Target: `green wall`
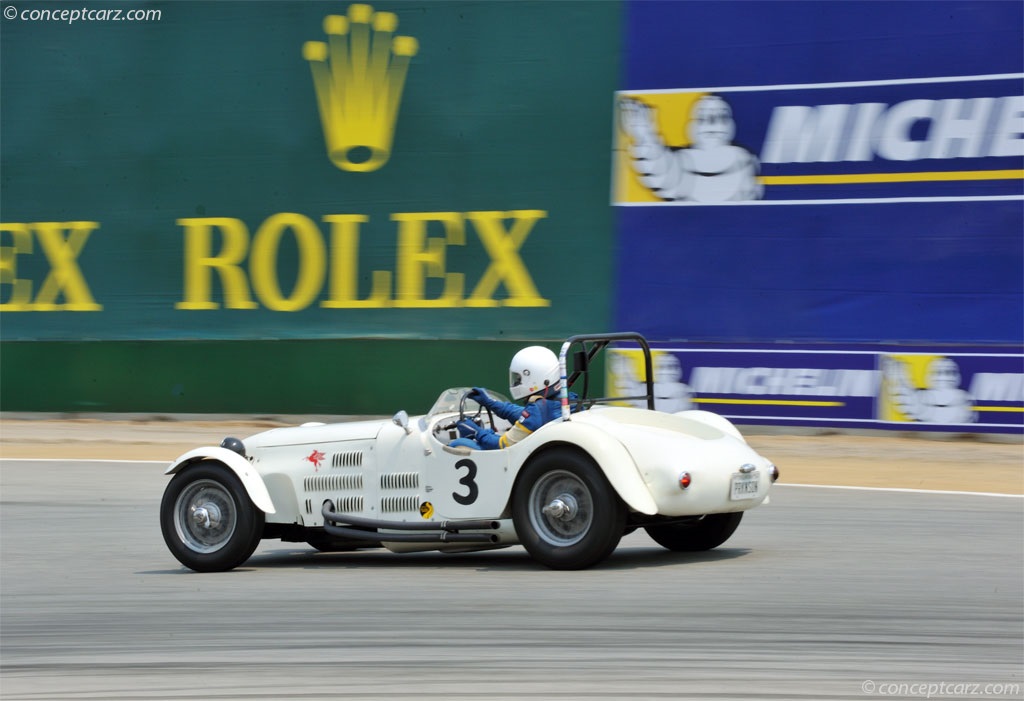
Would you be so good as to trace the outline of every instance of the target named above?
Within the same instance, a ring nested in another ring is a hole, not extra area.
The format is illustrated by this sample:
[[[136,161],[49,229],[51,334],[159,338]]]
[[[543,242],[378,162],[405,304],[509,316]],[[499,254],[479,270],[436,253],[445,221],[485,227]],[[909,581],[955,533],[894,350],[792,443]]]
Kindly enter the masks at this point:
[[[395,2],[365,7],[334,2],[169,2],[138,5],[160,15],[143,21],[0,22],[0,355],[3,410],[209,411],[390,411],[413,391],[425,409],[443,384],[472,384],[485,367],[501,385],[514,339],[558,340],[576,333],[608,330],[613,219],[608,200],[611,103],[618,72],[620,5],[616,2]],[[46,10],[51,4],[24,2],[18,10]],[[360,27],[370,39],[361,51]],[[367,71],[353,68],[366,55]]]
[[[40,342],[3,344],[0,368],[0,405],[6,411],[134,412],[181,413],[304,414],[390,414],[402,408],[415,415],[427,411],[444,387],[485,385],[507,393],[509,359],[523,343],[495,341],[391,341],[347,339],[308,341],[194,341]],[[557,352],[558,344],[547,344]]]

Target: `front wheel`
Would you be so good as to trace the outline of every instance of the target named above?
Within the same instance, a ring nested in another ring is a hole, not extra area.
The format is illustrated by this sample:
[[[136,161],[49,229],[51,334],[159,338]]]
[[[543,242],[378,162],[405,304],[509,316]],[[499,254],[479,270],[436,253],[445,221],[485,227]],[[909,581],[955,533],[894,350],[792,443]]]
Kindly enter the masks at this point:
[[[672,551],[687,552],[703,551],[715,548],[723,543],[734,533],[742,518],[743,512],[706,515],[697,521],[660,525],[645,526],[648,535],[660,545]]]
[[[161,528],[165,542],[173,555],[185,566],[200,572],[224,571],[232,569],[246,561],[256,549],[263,531],[265,515],[252,502],[237,476],[228,468],[216,462],[201,462],[190,466],[176,474],[165,490],[160,509]]]
[[[577,451],[559,448],[544,452],[524,468],[513,494],[513,522],[520,541],[533,558],[550,568],[563,570],[582,569],[597,563],[608,557],[618,544],[625,530],[626,508],[594,461]]]

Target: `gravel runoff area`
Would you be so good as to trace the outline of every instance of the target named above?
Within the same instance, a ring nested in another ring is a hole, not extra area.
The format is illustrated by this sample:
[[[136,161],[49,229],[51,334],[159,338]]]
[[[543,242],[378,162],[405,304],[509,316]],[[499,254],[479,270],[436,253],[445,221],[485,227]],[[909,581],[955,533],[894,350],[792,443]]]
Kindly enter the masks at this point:
[[[942,435],[889,432],[840,433],[740,427],[753,447],[776,464],[781,472],[780,483],[1024,494],[1024,441],[1021,436]],[[191,448],[218,444],[226,436],[244,437],[270,428],[295,425],[308,421],[343,421],[377,417],[272,416],[250,417],[211,415],[34,414],[0,413],[0,458],[139,460],[169,462]]]

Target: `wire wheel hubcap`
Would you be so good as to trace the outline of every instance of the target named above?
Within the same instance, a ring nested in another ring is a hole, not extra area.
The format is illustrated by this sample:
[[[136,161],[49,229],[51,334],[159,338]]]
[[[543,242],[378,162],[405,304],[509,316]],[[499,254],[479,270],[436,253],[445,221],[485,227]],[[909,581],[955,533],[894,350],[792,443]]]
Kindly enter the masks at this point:
[[[531,524],[538,535],[550,545],[562,547],[573,545],[582,540],[590,529],[594,515],[593,498],[587,485],[574,473],[564,470],[554,470],[543,475],[532,487],[529,497],[529,513]]]
[[[237,523],[237,509],[233,496],[220,484],[212,480],[200,480],[187,486],[176,499],[174,510],[174,525],[178,536],[187,547],[197,553],[212,553],[224,547],[230,540],[235,531]]]

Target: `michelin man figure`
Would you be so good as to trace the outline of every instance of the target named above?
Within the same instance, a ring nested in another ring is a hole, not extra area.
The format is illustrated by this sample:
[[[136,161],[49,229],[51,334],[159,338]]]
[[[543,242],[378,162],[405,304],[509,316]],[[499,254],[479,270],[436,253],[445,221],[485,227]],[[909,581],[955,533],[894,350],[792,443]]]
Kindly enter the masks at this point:
[[[620,123],[631,140],[630,154],[633,166],[642,184],[658,197],[668,201],[723,202],[761,199],[763,187],[757,178],[759,163],[755,155],[745,148],[731,143],[736,133],[730,105],[719,96],[707,95],[700,98],[693,107],[687,129],[691,144],[685,148],[667,146],[657,128],[653,108],[636,99],[625,97],[620,100]]]
[[[653,366],[655,401],[655,410],[671,413],[694,409],[691,387],[682,381],[682,369],[678,359],[672,352],[655,353],[652,359]]]
[[[673,353],[662,351],[652,351],[653,384],[655,403],[655,410],[671,413],[693,409],[692,392],[691,387],[682,381],[682,369],[678,359]],[[615,354],[612,359],[616,391],[626,396],[643,396],[646,392],[646,383],[635,371],[629,357],[622,354]],[[637,408],[646,408],[646,403],[641,400],[634,400],[629,403]]]
[[[976,419],[976,414],[972,409],[973,399],[969,393],[959,388],[961,377],[957,364],[948,358],[941,357],[932,361],[927,370],[926,387],[920,389],[913,386],[905,364],[901,360],[890,359],[884,360],[883,371],[887,384],[890,400],[897,409],[912,420],[925,423],[954,424],[973,423]]]

